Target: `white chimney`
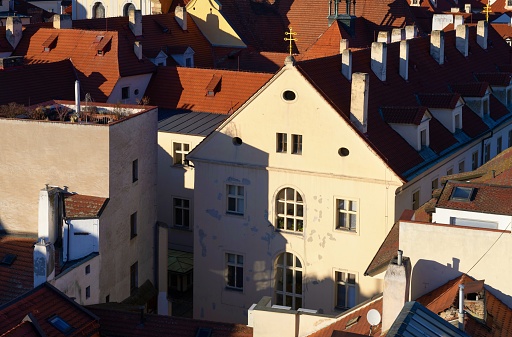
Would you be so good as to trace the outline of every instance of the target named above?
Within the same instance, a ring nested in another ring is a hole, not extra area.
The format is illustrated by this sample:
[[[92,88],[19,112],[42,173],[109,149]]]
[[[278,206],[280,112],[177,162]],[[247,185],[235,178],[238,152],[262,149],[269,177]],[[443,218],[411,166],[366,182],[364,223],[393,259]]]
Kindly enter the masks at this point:
[[[460,25],[464,24],[464,17],[461,15],[454,15],[453,22],[454,26],[454,30],[455,29]]]
[[[22,37],[22,23],[20,18],[18,17],[13,17],[9,16],[8,18],[7,16],[6,27],[6,38],[13,48],[15,49]]]
[[[483,49],[487,49],[488,31],[488,22],[484,21],[478,21],[477,28],[477,42]]]
[[[71,29],[72,27],[72,22],[71,17],[70,15],[58,14],[54,14],[53,17],[53,27],[56,29]]]
[[[175,9],[175,18],[178,23],[182,29],[183,30],[187,30],[187,14],[186,7],[177,6]]]
[[[59,189],[46,186],[47,187],[39,191],[38,218],[38,237],[50,242],[56,242],[57,236],[57,230],[58,224],[57,224],[59,208]]]
[[[397,42],[405,39],[405,30],[401,28],[395,28],[392,30],[391,37],[391,42]]]
[[[439,30],[434,30],[431,34],[430,50],[430,54],[440,65],[444,64],[444,32]]]
[[[468,43],[469,31],[469,27],[466,25],[459,25],[456,29],[456,47],[459,52],[461,52],[464,57],[468,56],[469,47]]]
[[[407,81],[408,81],[409,56],[409,40],[405,40],[400,42],[400,50],[399,69],[399,73],[402,78]]]
[[[352,52],[348,49],[347,49],[343,51],[342,56],[342,74],[350,81],[352,78]]]
[[[458,328],[462,331],[464,331],[464,286],[465,285],[461,284],[459,286],[459,302],[458,321]]]
[[[405,39],[409,40],[417,37],[417,30],[415,25],[405,26]]]
[[[135,41],[134,44],[134,52],[138,59],[138,60],[142,60],[142,45],[140,41]]]
[[[51,280],[55,277],[55,250],[53,244],[44,240],[44,238],[39,238],[39,240],[34,246],[33,258],[34,272],[34,288],[45,282]]]
[[[350,119],[362,133],[367,133],[368,105],[369,83],[369,74],[365,73],[354,73],[352,76],[351,97],[350,110]]]
[[[465,4],[464,7],[466,13],[471,13],[472,10],[471,5],[472,4]]]
[[[340,42],[340,54],[342,54],[344,50],[348,49],[349,47],[349,40],[345,39],[341,39]]]
[[[390,43],[390,33],[387,31],[380,31],[378,34],[377,38],[377,42]]]
[[[401,251],[398,251],[398,258],[391,261],[384,276],[383,297],[383,302],[382,325],[381,331],[384,332],[388,330],[392,325],[401,311],[404,305],[409,299],[410,266],[409,259],[402,257]]]
[[[371,68],[377,77],[382,81],[386,81],[387,56],[387,44],[382,42],[373,42],[371,46]]]
[[[132,32],[136,37],[141,36],[142,36],[142,17],[141,10],[130,10],[129,13],[129,26]]]

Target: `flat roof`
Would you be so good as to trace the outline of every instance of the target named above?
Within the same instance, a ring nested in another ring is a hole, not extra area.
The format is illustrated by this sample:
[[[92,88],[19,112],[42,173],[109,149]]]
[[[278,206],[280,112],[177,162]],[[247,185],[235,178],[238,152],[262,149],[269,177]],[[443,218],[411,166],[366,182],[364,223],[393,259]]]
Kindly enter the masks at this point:
[[[220,114],[201,112],[196,112],[179,110],[165,109],[159,109],[159,114],[158,131],[161,132],[177,133],[202,136],[206,136],[215,130],[222,122],[226,120],[229,116]]]

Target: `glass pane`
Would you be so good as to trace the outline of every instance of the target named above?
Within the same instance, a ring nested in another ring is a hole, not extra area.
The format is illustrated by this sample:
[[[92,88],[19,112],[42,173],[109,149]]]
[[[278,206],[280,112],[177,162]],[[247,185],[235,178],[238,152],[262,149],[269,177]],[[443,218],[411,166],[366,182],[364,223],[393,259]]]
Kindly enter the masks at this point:
[[[183,224],[185,227],[189,227],[189,211],[187,210],[183,210]]]
[[[345,289],[345,285],[339,284],[337,286],[337,302],[336,302],[338,307],[346,307],[346,301],[345,303],[346,298]]]
[[[296,215],[297,216],[302,217],[303,215],[303,205],[296,205],[296,210],[297,208]]]
[[[231,263],[235,263],[235,255],[233,254],[227,254],[228,258],[228,262]]]
[[[286,266],[293,266],[293,254],[289,253],[285,253],[286,255]]]
[[[285,305],[293,308],[293,297],[289,296],[285,296]]]
[[[289,215],[293,216],[294,214],[294,204],[288,203],[287,202],[286,207],[287,211],[286,214]]]
[[[345,206],[345,200],[338,200],[338,209],[344,210],[346,209]]]
[[[355,281],[355,274],[347,273],[347,283],[353,284],[357,283]]]
[[[244,194],[244,187],[242,186],[238,186],[238,195],[243,196]]]
[[[347,227],[347,223],[346,214],[344,213],[339,213],[339,220],[338,227],[341,228],[345,228]]]
[[[175,151],[181,151],[181,145],[183,144],[179,143],[174,143],[174,147]]]
[[[243,265],[243,255],[237,255],[237,262],[239,265]]]
[[[279,305],[283,305],[283,295],[281,294],[276,294],[276,304]]]
[[[293,270],[289,269],[286,269],[286,292],[292,293],[293,291]]]
[[[335,281],[338,282],[342,281],[341,274],[340,272],[335,272]]]
[[[236,186],[232,185],[228,185],[228,193],[231,195],[236,195]]]
[[[174,199],[174,205],[176,206],[180,206],[181,204],[181,200],[183,199]]]
[[[285,192],[286,190],[284,189],[282,190],[278,193],[277,198],[279,200],[284,200],[285,198]]]
[[[296,196],[297,202],[301,202],[301,204],[303,200],[300,194],[297,192]]]
[[[296,285],[295,294],[302,294],[302,272],[300,271],[296,271],[295,276],[295,283]]]
[[[295,310],[302,307],[302,298],[298,297],[296,297],[295,300],[295,308],[294,308]]]
[[[279,267],[276,270],[276,290],[282,291],[283,289],[283,269]]]
[[[351,214],[349,215],[350,219],[350,229],[352,230],[356,230],[356,216],[355,214]]]
[[[295,260],[296,264],[296,268],[302,268],[302,265],[299,259],[297,257]]]
[[[286,188],[286,199],[289,200],[294,200],[294,190],[290,188]]]
[[[357,212],[357,201],[351,201],[350,204],[350,210],[355,212],[356,210]]]
[[[183,144],[184,150],[185,151],[189,151],[189,144]]]
[[[296,220],[297,228],[296,230],[299,232],[303,232],[303,220]]]
[[[243,213],[244,211],[244,200],[242,199],[238,199],[237,210],[238,213]]]
[[[236,270],[236,287],[239,288],[243,288],[243,267],[237,267]]]
[[[183,198],[183,206],[187,208],[189,207],[189,200],[184,200]]]
[[[181,153],[175,153],[175,159],[174,157],[175,163],[180,164],[183,162],[183,157]]]
[[[277,213],[280,214],[284,214],[284,203],[279,201],[277,205]]]
[[[236,209],[236,200],[237,199],[229,197],[231,198],[228,198],[228,210],[231,211],[235,211]]]
[[[277,220],[277,228],[280,229],[284,229],[284,223],[285,219],[282,217],[278,217]]]
[[[183,225],[182,220],[182,209],[178,208],[176,209],[175,210],[175,224],[178,225]]]
[[[289,230],[294,230],[294,220],[291,218],[287,218],[286,221],[287,225],[286,229]]]
[[[355,306],[355,299],[356,295],[355,288],[353,285],[352,287],[348,287],[347,302],[347,307],[351,308],[351,307]]]
[[[227,282],[228,286],[235,286],[235,267],[233,266],[228,266],[228,271]]]
[[[280,254],[278,257],[277,262],[277,264],[282,265],[283,265],[283,258],[284,254]]]

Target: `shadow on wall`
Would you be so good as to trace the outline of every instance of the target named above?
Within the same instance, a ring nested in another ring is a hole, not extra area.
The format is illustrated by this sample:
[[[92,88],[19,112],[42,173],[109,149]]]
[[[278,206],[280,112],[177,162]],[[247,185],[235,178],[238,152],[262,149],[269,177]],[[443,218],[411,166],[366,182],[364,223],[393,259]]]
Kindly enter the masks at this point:
[[[413,268],[411,280],[411,299],[415,300],[421,296],[439,287],[449,281],[461,275],[463,273],[459,269],[460,259],[452,256],[452,263],[448,263],[444,265],[432,260],[427,260],[419,259]]]

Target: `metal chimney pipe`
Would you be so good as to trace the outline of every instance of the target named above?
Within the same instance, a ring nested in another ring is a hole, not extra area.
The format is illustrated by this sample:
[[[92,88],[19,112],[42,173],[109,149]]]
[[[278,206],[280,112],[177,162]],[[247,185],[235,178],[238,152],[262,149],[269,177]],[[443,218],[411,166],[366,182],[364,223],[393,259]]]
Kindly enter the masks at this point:
[[[397,265],[400,266],[402,265],[403,257],[403,252],[402,250],[398,250],[397,255]]]
[[[459,286],[459,305],[458,322],[458,326],[460,330],[464,331],[464,286],[465,285],[461,284]]]
[[[76,113],[78,117],[80,113],[80,83],[77,79],[75,82],[75,97]]]

